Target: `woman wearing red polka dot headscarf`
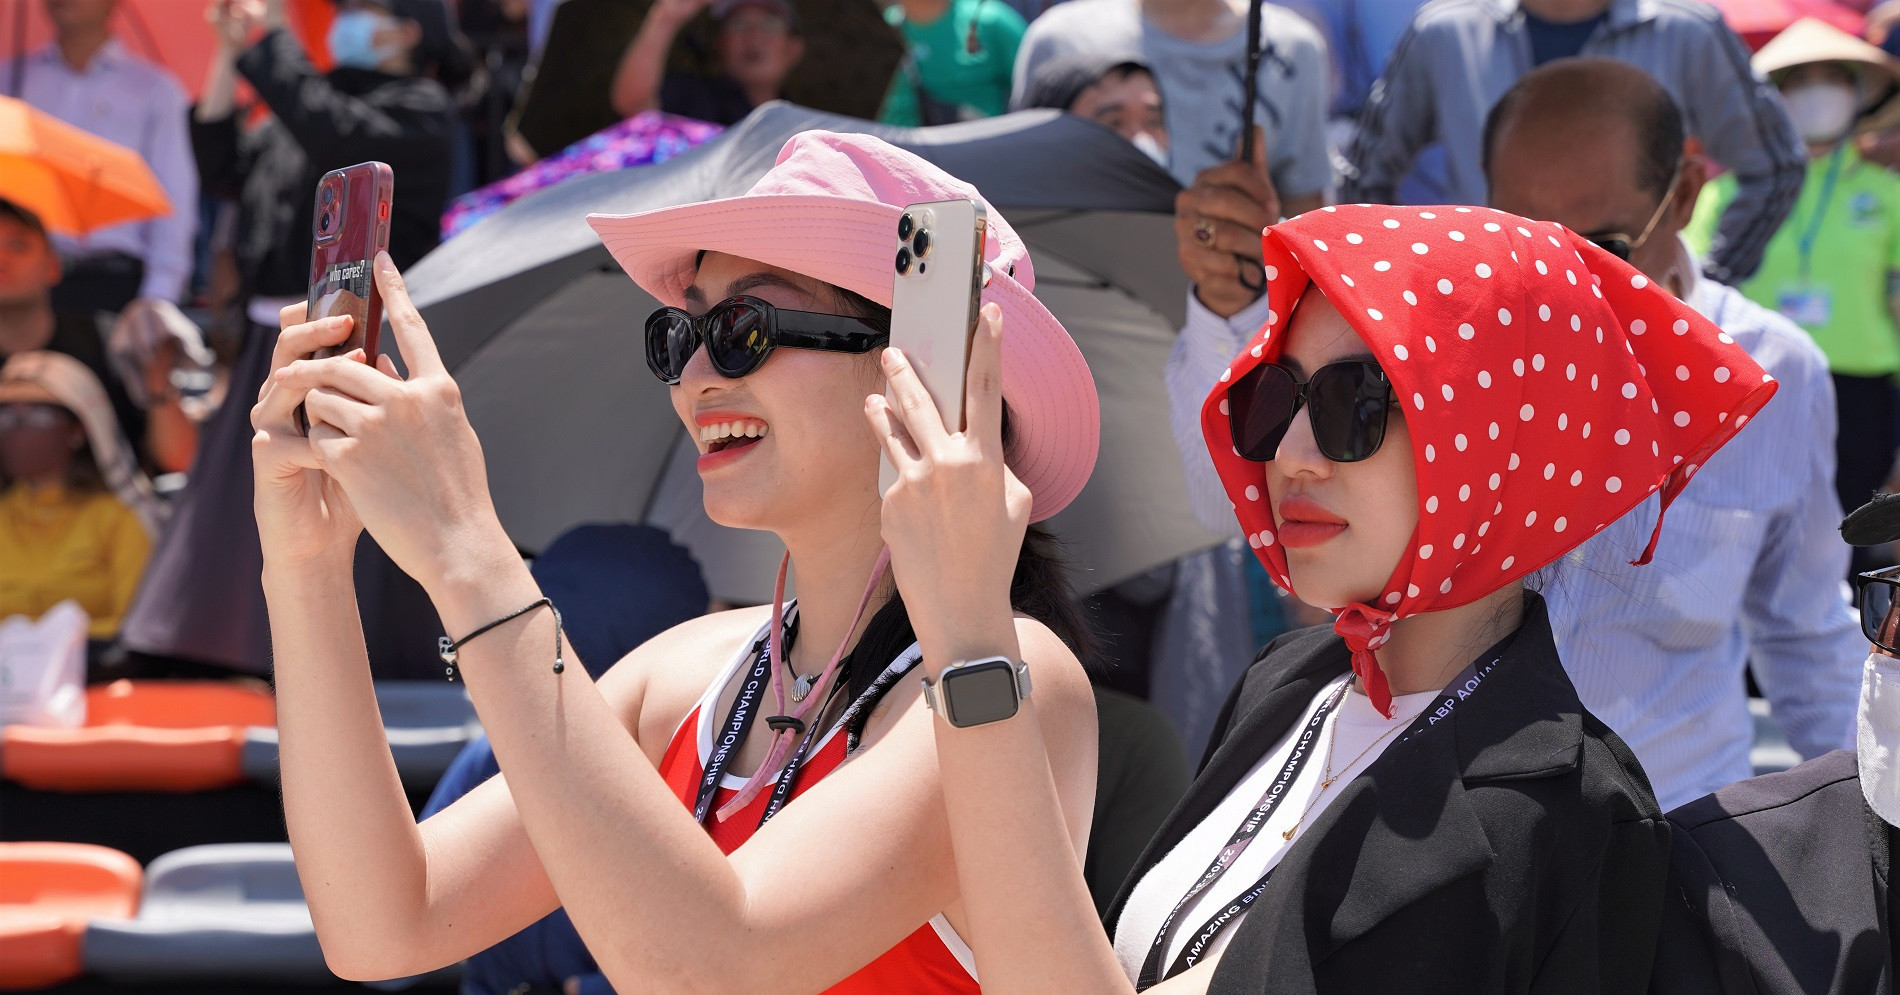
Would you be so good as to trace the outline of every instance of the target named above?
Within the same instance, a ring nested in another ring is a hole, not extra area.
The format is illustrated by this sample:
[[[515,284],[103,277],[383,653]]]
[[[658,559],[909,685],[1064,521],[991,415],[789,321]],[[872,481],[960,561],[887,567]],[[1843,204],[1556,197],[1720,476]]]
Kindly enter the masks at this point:
[[[1583,708],[1558,658],[1542,600],[1523,581],[1659,491],[1664,510],[1706,460],[1770,399],[1777,385],[1722,332],[1626,264],[1562,228],[1482,208],[1329,207],[1267,229],[1268,319],[1220,378],[1203,411],[1204,435],[1238,519],[1270,576],[1297,598],[1336,614],[1334,626],[1289,634],[1268,645],[1227,702],[1208,760],[1187,796],[1141,858],[1099,932],[1063,829],[1035,722],[996,720],[974,729],[939,721],[937,737],[966,919],[985,991],[1339,992],[1638,992],[1646,989],[1663,894],[1669,832],[1639,765],[1621,741]],[[942,487],[935,510],[948,527],[1013,527],[996,496]]]

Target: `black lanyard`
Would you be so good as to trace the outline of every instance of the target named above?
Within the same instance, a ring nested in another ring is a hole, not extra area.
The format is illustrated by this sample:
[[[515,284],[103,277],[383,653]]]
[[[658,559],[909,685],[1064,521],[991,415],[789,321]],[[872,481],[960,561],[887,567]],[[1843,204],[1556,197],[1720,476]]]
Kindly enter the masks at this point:
[[[755,663],[726,717],[699,786],[693,813],[697,822],[704,824],[733,751],[742,744],[761,707],[760,698],[771,679],[770,634],[756,644]],[[848,725],[873,708],[886,692],[921,660],[920,656],[907,653],[896,658],[846,709],[834,725]],[[787,801],[813,744],[819,737],[819,724],[816,720],[806,729],[797,749],[781,771],[758,825],[763,826]],[[823,706],[815,714],[820,721],[848,683],[849,660],[837,676]],[[855,732],[847,743],[847,753],[857,747]]]
[[[1279,778],[1268,790],[1262,801],[1240,826],[1229,843],[1163,923],[1146,960],[1137,985],[1139,991],[1186,970],[1198,963],[1214,940],[1240,917],[1265,891],[1271,879],[1272,868],[1242,894],[1211,917],[1169,966],[1166,974],[1158,974],[1171,927],[1185,906],[1222,876],[1257,833],[1299,771],[1312,740],[1327,715],[1343,696],[1343,687],[1315,715],[1304,730]],[[1481,665],[1477,660],[1465,668],[1387,749],[1394,748],[1450,716],[1456,707],[1471,695],[1501,660],[1501,656]]]
[[[1158,930],[1137,981],[1137,990],[1152,986],[1164,977],[1160,972],[1172,927],[1184,908],[1220,879],[1250,845],[1283,799],[1310,757],[1314,743],[1328,717],[1346,694],[1347,684],[1342,684],[1320,706],[1298,736],[1280,772],[1208,867],[1173,908]],[[1177,958],[1167,977],[1181,970],[1181,958]],[[1197,939],[1202,948],[1206,943]],[[1216,936],[1224,924],[1215,930]]]

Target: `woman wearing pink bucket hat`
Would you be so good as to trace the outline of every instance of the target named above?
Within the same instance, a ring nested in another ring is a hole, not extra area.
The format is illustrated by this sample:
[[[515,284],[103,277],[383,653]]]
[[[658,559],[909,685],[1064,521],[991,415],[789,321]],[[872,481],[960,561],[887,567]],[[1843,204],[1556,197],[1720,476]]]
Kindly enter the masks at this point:
[[[1005,667],[1011,689],[1035,687],[1054,786],[1074,853],[1086,842],[1095,774],[1094,707],[1075,649],[1087,639],[1045,533],[942,528],[901,514],[931,482],[908,472],[880,507],[878,453],[889,433],[883,383],[915,384],[915,375],[887,340],[897,222],[906,204],[979,194],[914,156],[868,137],[809,132],[790,140],[774,167],[744,197],[590,221],[627,273],[664,304],[643,326],[646,356],[699,445],[706,509],[715,522],[777,533],[789,551],[774,606],[712,614],[655,637],[593,684],[565,664],[558,614],[541,595],[495,518],[478,445],[427,331],[385,255],[376,270],[410,378],[345,358],[297,359],[347,335],[347,318],[287,326],[254,414],[257,506],[276,660],[286,817],[312,913],[332,969],[354,979],[412,975],[460,960],[563,906],[608,977],[627,990],[975,993],[929,713],[916,674],[920,660],[962,660],[957,619],[997,611],[1011,617],[1026,665]],[[991,210],[984,319],[971,355],[970,404],[995,416],[928,437],[955,467],[1010,487],[1024,519],[1052,516],[1077,495],[1095,461],[1099,419],[1093,382],[1074,342],[1032,295],[1033,270],[1020,238]],[[443,658],[466,682],[504,773],[418,827],[390,767],[354,616],[349,557],[364,528],[429,592],[447,630]],[[927,527],[946,548],[921,558],[915,537],[890,554],[883,540]],[[790,565],[799,568],[799,602],[783,601]],[[299,402],[310,414],[307,438],[292,422]],[[1005,596],[992,605],[994,564]]]

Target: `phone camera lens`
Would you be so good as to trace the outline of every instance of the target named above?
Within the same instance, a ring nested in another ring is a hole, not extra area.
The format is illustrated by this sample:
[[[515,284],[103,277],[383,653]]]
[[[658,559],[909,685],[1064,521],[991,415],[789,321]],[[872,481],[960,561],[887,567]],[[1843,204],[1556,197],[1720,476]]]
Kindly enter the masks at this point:
[[[326,185],[322,190],[321,195],[323,204],[327,207],[335,202],[335,189]]]
[[[912,256],[910,250],[906,248],[900,248],[897,253],[896,258],[896,270],[900,275],[909,273],[912,261]]]
[[[916,225],[912,215],[906,213],[902,215],[898,224],[898,233],[901,240],[908,240],[916,229]]]
[[[929,253],[931,237],[927,229],[920,229],[916,232],[913,242],[915,255],[921,259]]]
[[[333,229],[334,216],[326,210],[320,217],[319,227],[321,232],[327,234]]]

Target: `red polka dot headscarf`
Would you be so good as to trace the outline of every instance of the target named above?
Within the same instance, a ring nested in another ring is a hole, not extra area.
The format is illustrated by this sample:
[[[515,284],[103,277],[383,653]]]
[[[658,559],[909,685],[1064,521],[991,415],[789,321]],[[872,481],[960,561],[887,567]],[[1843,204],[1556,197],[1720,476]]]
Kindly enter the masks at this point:
[[[1263,465],[1238,456],[1224,409],[1230,383],[1280,354],[1289,316],[1309,284],[1321,290],[1367,344],[1392,384],[1410,432],[1418,482],[1419,523],[1409,547],[1376,602],[1339,609],[1335,627],[1353,651],[1353,666],[1374,705],[1390,715],[1390,692],[1372,651],[1387,641],[1394,620],[1471,603],[1555,560],[1658,491],[1665,510],[1700,466],[1768,401],[1778,385],[1722,331],[1627,264],[1560,226],[1475,207],[1406,208],[1358,205],[1317,210],[1265,230],[1268,321],[1225,371],[1202,408],[1203,428],[1214,462],[1252,547],[1278,585],[1292,591],[1283,550],[1277,542]],[[1654,534],[1637,564],[1648,562],[1657,542]]]

